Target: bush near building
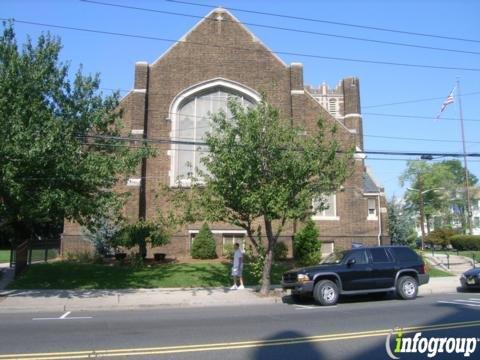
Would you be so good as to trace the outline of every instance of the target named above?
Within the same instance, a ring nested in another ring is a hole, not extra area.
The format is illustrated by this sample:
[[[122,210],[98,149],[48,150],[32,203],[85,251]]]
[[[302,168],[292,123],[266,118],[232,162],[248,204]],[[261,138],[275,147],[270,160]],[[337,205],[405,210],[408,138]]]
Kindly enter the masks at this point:
[[[293,245],[294,243],[294,257],[299,266],[308,266],[318,264],[321,259],[321,242],[319,239],[319,233],[317,228],[312,220],[308,220],[304,228],[302,229],[295,235]]]
[[[191,254],[192,258],[197,259],[212,259],[217,258],[216,249],[216,243],[212,233],[209,228],[206,222],[202,227],[192,243]]]
[[[110,240],[109,245],[114,248],[125,247],[123,248],[131,249],[134,247],[138,247],[141,258],[145,259],[147,252],[147,243],[154,247],[160,246],[168,244],[170,240],[169,235],[164,227],[151,221],[142,219],[132,224],[127,224],[116,233]]]
[[[450,242],[454,249],[462,251],[467,250],[469,250],[480,251],[480,236],[478,235],[455,235],[450,238]]]
[[[441,228],[431,231],[425,238],[425,242],[434,245],[440,245],[443,247],[450,245],[450,240],[453,236],[458,235],[458,232],[449,228]]]

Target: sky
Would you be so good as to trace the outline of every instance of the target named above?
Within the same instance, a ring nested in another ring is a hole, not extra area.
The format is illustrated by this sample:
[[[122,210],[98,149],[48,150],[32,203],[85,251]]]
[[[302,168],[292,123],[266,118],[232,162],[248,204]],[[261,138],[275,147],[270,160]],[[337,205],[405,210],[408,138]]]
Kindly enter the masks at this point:
[[[147,1],[97,0],[105,2],[204,17],[211,9],[220,6],[238,9],[230,11],[242,22],[252,24],[246,26],[273,51],[296,53],[298,55],[279,55],[286,63],[299,62],[304,64],[304,84],[319,86],[323,81],[333,87],[344,77],[355,76],[359,78],[363,119],[365,151],[377,151],[462,153],[461,134],[459,116],[459,97],[455,93],[455,103],[447,107],[439,121],[434,120],[445,98],[459,81],[464,122],[467,152],[480,152],[480,26],[478,20],[480,5],[479,0],[389,0],[331,0],[291,0],[185,0],[209,6],[177,3],[165,0]],[[112,7],[75,0],[1,0],[0,5],[0,17],[33,22],[178,40],[200,20],[192,17]],[[84,73],[100,73],[104,93],[117,89],[124,94],[133,87],[134,65],[137,61],[153,62],[173,44],[169,42],[93,33],[16,23],[15,30],[20,44],[29,36],[34,40],[43,32],[49,31],[62,39],[61,61],[69,61],[72,75],[82,64]],[[375,179],[385,188],[386,196],[402,196],[405,190],[400,186],[398,178],[405,169],[407,158],[414,159],[419,157],[368,155],[366,162],[373,172]],[[342,61],[338,58],[456,68],[457,70],[376,64],[354,61]],[[456,40],[339,25],[331,22],[397,30],[405,32],[437,35],[465,40]],[[337,36],[352,37],[446,49],[455,51],[437,50],[341,38]],[[310,21],[243,12],[239,9],[320,20]],[[480,178],[480,158],[469,158],[469,170]],[[301,31],[288,31],[255,26],[253,24],[296,29]],[[302,53],[338,59],[325,59],[301,56]],[[447,158],[437,158],[432,161],[440,161]]]

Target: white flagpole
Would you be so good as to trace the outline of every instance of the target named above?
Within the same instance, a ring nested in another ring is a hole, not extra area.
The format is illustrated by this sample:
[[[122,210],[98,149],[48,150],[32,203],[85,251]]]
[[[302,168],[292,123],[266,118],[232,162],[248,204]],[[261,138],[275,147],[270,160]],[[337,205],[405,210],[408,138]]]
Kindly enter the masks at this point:
[[[464,161],[465,175],[465,179],[467,214],[467,221],[469,233],[471,236],[472,232],[472,225],[471,220],[472,214],[471,210],[469,184],[468,173],[469,175],[467,157],[466,152],[466,148],[463,116],[461,95],[460,84],[459,78],[457,76],[456,86],[459,108],[459,117],[461,125],[461,130],[463,150]]]

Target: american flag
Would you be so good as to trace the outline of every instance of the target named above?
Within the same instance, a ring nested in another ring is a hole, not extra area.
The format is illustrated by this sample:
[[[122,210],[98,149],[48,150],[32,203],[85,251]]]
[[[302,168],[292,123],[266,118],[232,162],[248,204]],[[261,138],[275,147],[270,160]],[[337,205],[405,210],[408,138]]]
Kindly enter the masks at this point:
[[[440,119],[439,118],[447,106],[453,103],[454,103],[454,95],[455,88],[453,88],[449,95],[447,97],[442,104],[440,111],[436,117],[436,119]]]

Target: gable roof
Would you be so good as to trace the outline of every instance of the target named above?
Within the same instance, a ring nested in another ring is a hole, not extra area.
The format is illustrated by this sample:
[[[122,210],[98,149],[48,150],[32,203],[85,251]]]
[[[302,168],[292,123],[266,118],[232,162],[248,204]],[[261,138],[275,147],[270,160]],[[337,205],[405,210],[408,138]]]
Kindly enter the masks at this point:
[[[370,173],[370,172],[367,167],[364,173],[363,178],[363,192],[366,193],[381,193],[383,189],[379,186]]]
[[[179,44],[187,41],[187,37],[192,33],[203,23],[207,21],[212,21],[215,13],[223,13],[228,15],[232,20],[229,20],[236,23],[247,33],[251,36],[253,42],[259,43],[263,47],[264,47],[266,52],[268,52],[279,62],[285,67],[288,67],[286,63],[276,54],[258,38],[255,35],[252,31],[251,31],[230,12],[226,9],[221,7],[217,7],[212,10],[202,19],[198,22],[186,33],[177,41],[175,42],[163,53],[152,63],[152,66],[158,62],[174,48]]]

